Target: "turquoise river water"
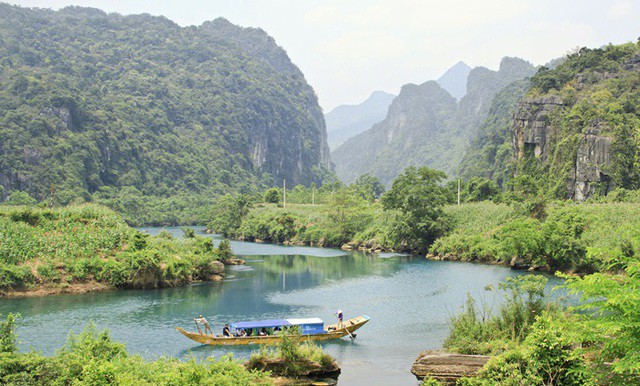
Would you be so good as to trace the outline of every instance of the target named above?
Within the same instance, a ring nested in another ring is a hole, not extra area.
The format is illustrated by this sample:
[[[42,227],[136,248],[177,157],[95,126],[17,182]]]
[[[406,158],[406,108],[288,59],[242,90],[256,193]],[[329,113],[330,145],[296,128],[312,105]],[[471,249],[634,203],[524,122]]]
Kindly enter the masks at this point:
[[[256,347],[217,347],[202,346],[185,338],[174,329],[178,326],[195,331],[193,317],[203,314],[218,334],[223,324],[232,321],[301,317],[319,317],[328,322],[334,323],[333,313],[341,308],[347,318],[367,313],[371,318],[370,322],[359,330],[354,343],[349,338],[322,343],[322,347],[339,361],[342,370],[339,385],[416,385],[417,381],[409,371],[413,361],[422,350],[440,348],[448,330],[448,318],[462,307],[468,292],[490,305],[500,297],[484,290],[489,283],[497,287],[497,283],[510,276],[525,274],[504,267],[455,262],[429,261],[423,258],[389,254],[369,255],[332,249],[232,242],[232,248],[237,255],[246,260],[246,265],[227,267],[225,280],[221,283],[200,283],[180,288],[149,290],[129,290],[73,295],[57,295],[38,298],[3,299],[0,303],[0,314],[21,313],[17,331],[22,350],[33,349],[49,355],[64,344],[69,330],[79,333],[91,319],[99,329],[108,328],[115,340],[126,344],[128,351],[149,358],[163,356],[204,358],[221,356],[231,352],[235,358],[247,358]],[[179,237],[183,234],[178,228],[165,228]],[[158,233],[161,228],[142,228],[150,234]],[[559,279],[550,278],[553,285],[561,283]]]

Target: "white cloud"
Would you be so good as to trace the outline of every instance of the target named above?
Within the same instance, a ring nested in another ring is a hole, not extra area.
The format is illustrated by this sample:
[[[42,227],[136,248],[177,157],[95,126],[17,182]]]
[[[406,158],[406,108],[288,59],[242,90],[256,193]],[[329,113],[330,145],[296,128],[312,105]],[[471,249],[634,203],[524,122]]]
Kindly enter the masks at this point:
[[[634,10],[635,6],[632,2],[627,0],[628,1],[618,1],[612,5],[608,12],[606,16],[608,20],[622,20],[632,18],[634,17]]]

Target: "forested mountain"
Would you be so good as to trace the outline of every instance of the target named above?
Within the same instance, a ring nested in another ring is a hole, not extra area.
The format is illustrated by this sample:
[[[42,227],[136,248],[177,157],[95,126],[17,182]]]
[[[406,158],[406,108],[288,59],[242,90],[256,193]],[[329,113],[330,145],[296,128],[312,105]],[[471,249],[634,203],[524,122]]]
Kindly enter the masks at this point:
[[[13,191],[22,190],[39,199],[52,197],[59,203],[96,200],[104,202],[142,222],[156,222],[142,212],[133,214],[152,201],[170,208],[179,203],[170,200],[180,196],[190,205],[195,205],[196,197],[212,197],[231,190],[247,191],[259,186],[279,184],[285,177],[290,184],[320,183],[330,166],[324,119],[315,94],[300,71],[270,36],[260,29],[238,27],[223,19],[183,28],[165,18],[146,15],[122,16],[88,8],[68,7],[61,10],[27,9],[0,3],[0,193],[3,199]]]
[[[478,127],[487,116],[493,97],[510,83],[534,74],[534,67],[529,63],[519,58],[503,58],[498,71],[494,71],[481,67],[474,68],[469,74],[467,81],[467,94],[458,102],[435,81],[430,81],[418,86],[410,84],[403,87],[399,95],[393,102],[385,120],[377,124],[371,129],[347,141],[332,153],[332,159],[335,164],[338,176],[345,182],[351,182],[361,174],[369,173],[379,178],[383,183],[388,184],[408,166],[428,166],[445,172],[450,176],[455,173],[464,155],[469,142],[475,138]]]
[[[583,48],[561,60],[551,62],[554,68],[542,67],[530,81],[517,82],[504,89],[494,100],[488,117],[481,126],[477,137],[469,148],[459,171],[463,178],[482,177],[491,179],[503,186],[506,181],[515,177],[510,187],[531,194],[549,195],[553,198],[584,200],[595,195],[604,195],[616,188],[635,190],[640,188],[640,175],[637,170],[640,165],[640,87],[640,48],[638,44],[629,43],[622,45],[610,45],[597,49]]]
[[[382,91],[374,91],[366,100],[357,105],[342,105],[335,108],[325,115],[329,147],[333,150],[343,143],[346,140],[364,131],[369,129],[376,123],[380,122],[386,117],[389,106],[396,96]]]
[[[580,201],[595,195],[604,195],[616,187],[635,190],[640,188],[640,48],[636,42],[622,45],[610,45],[597,49],[582,48],[579,52],[570,55],[553,70],[544,67],[531,79],[532,87],[518,104],[509,132],[516,157],[514,188],[519,188],[558,198],[570,198]]]
[[[472,69],[464,62],[460,61],[446,71],[441,77],[437,79],[438,84],[444,89],[448,91],[452,96],[459,100],[464,97],[467,91],[467,79],[469,74]]]

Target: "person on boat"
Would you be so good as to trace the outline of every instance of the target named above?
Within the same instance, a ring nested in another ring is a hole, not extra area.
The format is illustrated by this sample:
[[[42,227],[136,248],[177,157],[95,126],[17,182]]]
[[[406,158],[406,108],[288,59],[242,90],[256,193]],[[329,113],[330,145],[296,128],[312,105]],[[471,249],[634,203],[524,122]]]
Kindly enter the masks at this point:
[[[336,315],[338,319],[338,328],[342,328],[343,326],[343,314],[342,310],[339,309],[336,313]]]
[[[223,330],[223,336],[228,337],[232,336],[231,335],[228,324],[225,324]]]
[[[245,330],[246,336],[252,336],[253,334],[253,329],[249,328],[250,329]]]
[[[204,328],[205,333],[213,334],[213,332],[207,320],[201,314],[199,318],[194,318],[196,324],[202,324]]]
[[[268,335],[266,330],[264,327],[260,330],[258,335],[260,336],[264,336]]]
[[[246,331],[244,329],[240,329],[236,332],[235,336],[238,337],[242,337],[246,336]]]

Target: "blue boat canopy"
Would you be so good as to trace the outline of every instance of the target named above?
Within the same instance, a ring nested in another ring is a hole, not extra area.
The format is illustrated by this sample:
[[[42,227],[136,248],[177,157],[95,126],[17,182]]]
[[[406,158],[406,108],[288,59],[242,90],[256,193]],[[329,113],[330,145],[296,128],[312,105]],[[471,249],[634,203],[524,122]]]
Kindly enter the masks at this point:
[[[300,326],[302,334],[308,335],[309,334],[316,334],[324,332],[324,322],[318,318],[307,318],[303,319],[279,319],[256,321],[247,321],[232,323],[230,326],[234,329],[251,329],[270,328],[290,326]]]
[[[272,328],[276,327],[289,326],[291,325],[287,320],[283,319],[276,319],[272,320],[252,321],[242,322],[238,322],[231,324],[231,327],[237,329],[262,328]]]

